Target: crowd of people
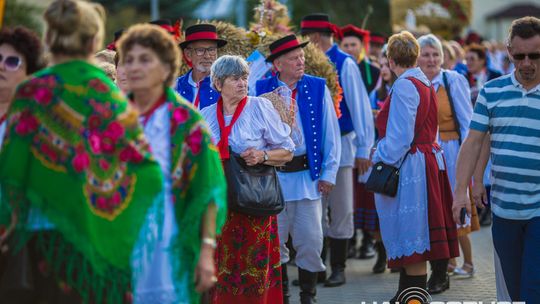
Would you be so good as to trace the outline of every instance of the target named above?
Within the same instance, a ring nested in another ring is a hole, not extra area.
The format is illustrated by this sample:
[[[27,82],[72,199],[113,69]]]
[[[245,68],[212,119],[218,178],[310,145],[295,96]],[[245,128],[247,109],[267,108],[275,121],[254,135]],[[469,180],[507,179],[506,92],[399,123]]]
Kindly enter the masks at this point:
[[[222,55],[219,49],[232,42],[221,38],[214,24],[200,23],[187,27],[183,35],[166,20],[158,20],[114,32],[115,40],[103,50],[105,11],[101,5],[80,0],[55,0],[46,8],[44,45],[38,35],[23,27],[3,28],[0,35],[0,297],[4,303],[290,303],[290,283],[299,286],[301,304],[317,303],[317,283],[333,288],[345,284],[347,258],[376,259],[372,273],[399,272],[399,284],[390,301],[401,303],[404,290],[415,286],[436,295],[450,289],[450,277],[471,278],[476,272],[470,233],[492,224],[498,300],[540,303],[538,178],[540,137],[537,125],[540,94],[540,19],[531,16],[514,20],[504,51],[472,35],[461,41],[445,41],[432,34],[416,35],[404,30],[387,38],[351,24],[338,28],[325,13],[304,16],[299,26],[302,38],[293,34],[283,35],[268,46],[266,61],[273,69],[249,88],[250,65],[241,54]],[[339,104],[335,102],[326,79],[306,73],[305,47],[310,43],[333,64],[339,85]],[[399,175],[394,193],[377,190],[372,185],[388,167]],[[296,265],[299,279],[289,283],[289,271]],[[178,75],[182,59],[191,67],[185,75]],[[464,264],[457,263],[461,251]]]

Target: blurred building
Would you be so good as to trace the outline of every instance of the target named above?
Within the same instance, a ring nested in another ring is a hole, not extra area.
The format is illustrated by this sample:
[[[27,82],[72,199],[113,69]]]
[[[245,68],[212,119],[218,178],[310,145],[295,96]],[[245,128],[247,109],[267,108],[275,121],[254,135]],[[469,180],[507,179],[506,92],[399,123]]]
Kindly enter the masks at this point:
[[[473,0],[472,12],[473,16],[471,25],[471,29],[477,32],[486,39],[491,40],[503,41],[507,38],[508,30],[512,21],[518,18],[526,16],[531,16],[540,17],[540,0],[513,1],[505,0]]]

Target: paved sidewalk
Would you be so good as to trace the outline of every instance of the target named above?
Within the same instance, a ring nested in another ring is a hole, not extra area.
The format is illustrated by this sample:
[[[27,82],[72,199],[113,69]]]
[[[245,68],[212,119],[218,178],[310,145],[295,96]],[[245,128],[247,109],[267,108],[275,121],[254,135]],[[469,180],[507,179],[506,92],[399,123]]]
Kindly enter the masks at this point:
[[[347,284],[334,288],[326,288],[321,285],[317,287],[318,304],[359,304],[363,301],[370,304],[374,302],[381,303],[390,299],[397,290],[399,273],[390,273],[388,269],[384,274],[372,274],[371,269],[376,259],[363,260],[349,259],[347,263]],[[493,248],[490,227],[482,227],[480,231],[475,232],[470,235],[473,248],[473,259],[476,269],[476,275],[470,279],[457,279],[451,278],[450,289],[441,294],[433,296],[433,300],[442,301],[481,301],[488,303],[496,300],[495,279],[493,260]],[[299,303],[299,288],[291,285],[291,303]],[[291,281],[297,277],[296,267],[289,266],[289,273]],[[458,265],[461,265],[462,261],[458,259]]]

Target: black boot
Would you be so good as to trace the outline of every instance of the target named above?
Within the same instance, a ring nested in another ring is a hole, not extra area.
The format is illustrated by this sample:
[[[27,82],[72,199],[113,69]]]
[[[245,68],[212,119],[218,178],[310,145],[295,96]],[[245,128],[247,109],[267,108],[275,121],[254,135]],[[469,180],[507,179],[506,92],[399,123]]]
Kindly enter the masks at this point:
[[[282,282],[283,300],[283,304],[289,304],[290,293],[289,290],[289,283],[287,266],[286,264],[282,264],[281,268],[282,276]]]
[[[416,287],[421,288],[425,290],[426,286],[427,275],[421,275],[417,276],[407,275],[405,270],[403,267],[400,272],[399,285],[397,293],[395,295],[389,302],[393,304],[400,301],[399,295],[408,288],[412,287]],[[418,299],[422,302],[423,299]]]
[[[323,246],[321,252],[321,259],[323,264],[326,264],[327,248],[328,238],[325,237],[323,240]],[[326,270],[322,271],[317,273],[317,283],[321,283],[319,284],[325,283],[325,282],[327,278]],[[300,280],[296,279],[292,281],[292,285],[295,286],[299,286],[299,281]]]
[[[450,285],[450,281],[447,272],[448,263],[449,259],[438,260],[430,261],[432,271],[428,283],[427,291],[431,294],[438,294],[443,292],[448,289],[449,289]]]
[[[349,240],[347,239],[338,239],[330,238],[330,256],[332,272],[330,276],[326,281],[324,285],[326,287],[336,287],[345,284],[345,266],[347,255],[347,248]]]
[[[372,269],[373,273],[384,273],[386,269],[387,265],[387,257],[384,245],[381,241],[377,241],[375,244],[375,248],[377,252],[377,259],[375,264]]]
[[[308,304],[317,303],[316,299],[316,295],[317,273],[315,272],[310,272],[304,269],[298,268],[299,273],[300,295],[300,304]]]
[[[374,240],[373,236],[371,232],[365,229],[362,230],[363,234],[363,235],[360,248],[359,251],[358,259],[369,259],[374,257],[375,255],[374,244]]]
[[[330,238],[325,237],[323,240],[323,246],[321,252],[321,259],[323,264],[326,265],[326,261],[328,252],[328,247],[329,247],[328,243],[330,242]],[[324,271],[318,272],[317,283],[321,284],[325,282],[327,278],[327,274],[325,269]]]

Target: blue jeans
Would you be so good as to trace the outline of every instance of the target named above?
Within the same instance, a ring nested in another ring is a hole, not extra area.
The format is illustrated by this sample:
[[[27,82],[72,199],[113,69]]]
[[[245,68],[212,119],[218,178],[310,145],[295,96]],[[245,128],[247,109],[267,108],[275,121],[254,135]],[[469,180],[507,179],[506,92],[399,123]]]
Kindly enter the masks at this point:
[[[540,303],[540,217],[536,217],[529,220],[512,220],[506,219],[493,215],[492,233],[495,250],[499,258],[505,284],[509,295],[512,301],[526,301],[526,303]]]

